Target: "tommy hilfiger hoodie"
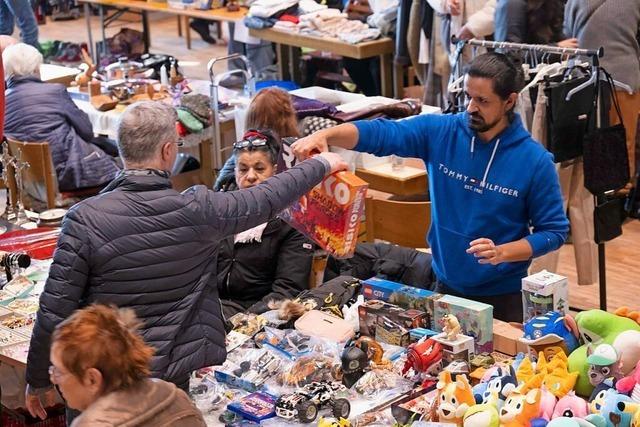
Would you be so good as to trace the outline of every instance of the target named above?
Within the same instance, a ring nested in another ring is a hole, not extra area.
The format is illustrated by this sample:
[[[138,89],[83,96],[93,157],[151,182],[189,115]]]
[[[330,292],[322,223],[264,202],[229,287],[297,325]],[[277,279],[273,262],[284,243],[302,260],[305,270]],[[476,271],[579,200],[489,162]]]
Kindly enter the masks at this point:
[[[417,157],[423,159],[427,168],[431,201],[432,224],[427,238],[433,253],[433,269],[438,279],[447,286],[464,295],[473,296],[490,296],[518,292],[530,262],[516,262],[493,265],[478,263],[478,258],[466,253],[471,241],[483,237],[491,239],[497,245],[525,238],[531,244],[534,258],[561,247],[568,231],[568,221],[564,211],[559,182],[552,155],[525,130],[517,114],[507,128],[491,141],[482,141],[470,127],[467,112],[454,115],[423,115],[397,121],[381,120],[354,122],[359,132],[359,141],[355,150],[382,156],[394,154],[405,157]]]

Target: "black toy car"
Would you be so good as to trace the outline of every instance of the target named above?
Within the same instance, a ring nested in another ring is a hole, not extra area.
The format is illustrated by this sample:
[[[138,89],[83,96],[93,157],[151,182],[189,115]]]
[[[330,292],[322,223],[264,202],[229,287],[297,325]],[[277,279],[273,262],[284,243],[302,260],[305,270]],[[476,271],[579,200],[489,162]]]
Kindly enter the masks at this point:
[[[344,418],[348,418],[350,411],[350,404],[348,400],[344,398],[337,398],[336,394],[347,390],[343,384],[338,382],[313,382],[308,384],[294,393],[286,394],[280,397],[276,403],[276,415],[289,420],[297,417],[300,422],[305,423],[311,423],[316,419],[319,409],[326,405],[331,405],[332,413],[337,419]]]

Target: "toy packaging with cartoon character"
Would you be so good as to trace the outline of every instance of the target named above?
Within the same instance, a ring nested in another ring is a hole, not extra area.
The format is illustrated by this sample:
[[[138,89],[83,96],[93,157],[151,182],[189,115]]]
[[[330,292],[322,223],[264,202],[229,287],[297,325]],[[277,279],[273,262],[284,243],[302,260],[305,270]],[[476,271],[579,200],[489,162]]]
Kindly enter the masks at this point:
[[[449,295],[445,295],[435,301],[434,310],[434,319],[438,320],[443,318],[444,315],[451,314],[455,316],[459,322],[463,334],[472,337],[475,341],[475,349],[476,353],[489,352],[493,351],[493,306],[463,298]],[[443,330],[442,325],[440,321],[436,321],[433,329],[439,332]]]
[[[552,273],[544,270],[522,279],[523,317],[523,324],[536,316],[543,315],[549,312],[554,311],[565,314],[569,313],[568,294],[568,281],[566,277]]]
[[[279,215],[290,225],[315,242],[323,249],[338,258],[348,258],[353,256],[358,238],[361,220],[364,210],[365,198],[368,185],[364,180],[349,172],[339,172],[326,177],[320,184]],[[290,145],[295,142],[295,138],[283,138],[281,154],[278,163],[278,172],[286,170],[296,165],[296,160],[290,149]]]

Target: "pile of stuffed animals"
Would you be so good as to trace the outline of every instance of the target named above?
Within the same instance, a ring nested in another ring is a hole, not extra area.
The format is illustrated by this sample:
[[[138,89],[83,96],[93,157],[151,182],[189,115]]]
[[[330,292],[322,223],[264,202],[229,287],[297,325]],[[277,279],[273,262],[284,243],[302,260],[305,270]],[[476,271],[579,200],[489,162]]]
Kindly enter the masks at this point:
[[[468,427],[640,427],[640,313],[621,308],[614,314],[598,310],[585,311],[577,315],[574,320],[557,313],[549,313],[535,318],[525,324],[523,341],[529,343],[529,348],[537,353],[537,357],[519,355],[509,366],[495,366],[485,371],[478,384],[472,387],[467,376],[462,373],[454,377],[449,371],[443,371],[438,377],[436,398],[433,405],[433,414],[437,421]],[[584,344],[580,346],[579,337]]]

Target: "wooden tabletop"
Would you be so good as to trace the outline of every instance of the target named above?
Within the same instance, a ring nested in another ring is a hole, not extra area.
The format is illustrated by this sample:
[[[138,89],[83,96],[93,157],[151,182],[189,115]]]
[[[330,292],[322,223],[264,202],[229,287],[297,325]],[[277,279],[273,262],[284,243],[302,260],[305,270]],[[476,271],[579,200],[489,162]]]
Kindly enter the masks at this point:
[[[324,51],[330,51],[335,54],[357,59],[362,59],[387,54],[393,53],[394,49],[394,43],[392,39],[388,38],[381,38],[376,40],[368,41],[356,44],[351,44],[335,38],[328,37],[324,38],[283,31],[269,28],[260,30],[254,29],[250,29],[250,35],[265,40],[275,43],[298,47],[302,47],[316,49]]]
[[[118,8],[125,8],[155,12],[171,13],[172,14],[217,21],[232,22],[242,20],[247,13],[247,7],[241,7],[239,11],[234,12],[230,12],[223,8],[207,10],[193,9],[181,9],[169,7],[167,2],[156,2],[136,0],[78,0],[82,3],[88,3],[97,5],[110,6]]]

